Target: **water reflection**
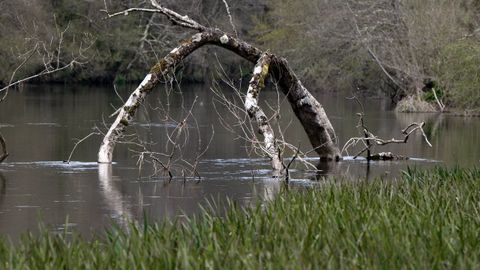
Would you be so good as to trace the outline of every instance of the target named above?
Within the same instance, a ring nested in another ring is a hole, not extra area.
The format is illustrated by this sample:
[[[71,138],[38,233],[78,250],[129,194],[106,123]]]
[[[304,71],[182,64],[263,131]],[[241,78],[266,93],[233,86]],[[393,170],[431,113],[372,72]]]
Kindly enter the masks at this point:
[[[98,164],[98,176],[100,184],[100,189],[109,210],[113,213],[112,218],[121,225],[126,226],[128,222],[133,220],[133,216],[129,207],[127,203],[125,203],[122,194],[115,186],[114,180],[112,172],[112,164]]]
[[[116,148],[114,165],[97,164],[95,160],[101,137],[94,138],[78,147],[75,153],[76,161],[66,164],[62,162],[69,154],[75,142],[74,138],[80,138],[90,133],[93,125],[98,124],[112,112],[105,108],[121,105],[113,89],[72,86],[65,88],[57,86],[25,88],[23,93],[13,92],[0,108],[0,128],[9,144],[10,156],[6,163],[0,164],[0,233],[14,236],[37,227],[39,218],[59,229],[67,217],[77,230],[86,235],[109,226],[113,219],[124,225],[127,219],[141,220],[144,215],[153,220],[171,219],[198,214],[212,199],[222,209],[229,199],[244,207],[265,200],[272,199],[282,188],[283,184],[271,179],[268,160],[250,156],[248,143],[233,139],[234,135],[223,127],[211,105],[212,95],[207,86],[184,85],[183,100],[173,96],[170,107],[172,115],[180,115],[184,112],[176,102],[183,102],[187,105],[197,98],[202,101],[193,109],[203,138],[210,138],[213,126],[215,133],[213,142],[198,166],[202,181],[190,181],[176,178],[170,183],[162,178],[139,178],[136,162],[127,145],[120,145]],[[403,128],[412,122],[426,122],[425,130],[434,147],[430,149],[419,136],[411,137],[408,145],[391,145],[380,150],[393,152],[399,155],[424,158],[405,161],[367,161],[361,158],[355,160],[347,158],[340,163],[320,163],[314,156],[307,161],[317,165],[317,170],[306,171],[298,162],[291,167],[291,186],[318,185],[327,177],[345,178],[354,181],[396,178],[408,167],[431,167],[440,164],[469,166],[478,164],[478,154],[480,150],[480,118],[466,118],[433,114],[398,114],[385,110],[385,101],[365,98],[365,121],[371,131],[383,138],[399,137]],[[316,94],[330,116],[341,143],[358,133],[355,127],[357,123],[356,109],[341,96]],[[144,140],[161,145],[166,139],[166,129],[172,128],[162,123],[157,112],[142,109],[132,127]],[[286,129],[284,135],[287,140],[301,146],[303,151],[310,151],[308,139],[287,103],[282,104],[281,126]],[[262,102],[276,103],[277,96],[275,92],[264,91],[262,95]],[[157,91],[148,99],[152,108],[158,107],[157,100],[163,98],[163,93]],[[229,110],[218,106],[217,111],[228,121]],[[121,95],[128,96],[130,88],[119,89]]]
[[[317,172],[315,176],[315,180],[321,180],[330,175],[334,174],[338,171],[338,167],[339,167],[337,162],[325,162],[321,161],[316,165],[317,171]]]
[[[6,183],[7,181],[3,173],[0,170],[0,208],[5,198],[6,190]]]

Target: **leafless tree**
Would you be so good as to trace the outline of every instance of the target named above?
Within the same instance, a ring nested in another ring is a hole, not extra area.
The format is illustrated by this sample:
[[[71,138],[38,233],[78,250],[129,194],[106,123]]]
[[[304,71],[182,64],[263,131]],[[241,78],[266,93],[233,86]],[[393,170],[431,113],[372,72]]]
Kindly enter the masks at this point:
[[[182,15],[161,5],[156,0],[150,0],[151,8],[130,8],[114,13],[107,13],[110,18],[132,12],[146,12],[158,14],[167,18],[170,22],[187,30],[198,32],[190,38],[182,42],[156,64],[118,112],[118,116],[105,136],[98,154],[98,162],[103,163],[111,163],[113,158],[113,151],[116,143],[121,138],[147,94],[173,69],[178,65],[188,56],[199,48],[208,45],[215,45],[231,51],[256,65],[244,105],[263,131],[265,148],[270,154],[273,169],[278,168],[275,142],[275,137],[271,138],[272,133],[266,118],[262,116],[262,111],[258,106],[258,91],[264,87],[262,83],[267,75],[271,75],[273,79],[277,81],[296,115],[302,124],[315,150],[322,160],[340,160],[340,152],[337,145],[335,132],[323,108],[304,86],[290,67],[286,60],[273,54],[268,54],[246,42],[228,33],[218,29],[205,26],[186,15]]]
[[[217,113],[218,118],[223,127],[234,135],[233,140],[240,140],[246,143],[247,154],[250,156],[254,155],[268,158],[271,162],[271,166],[276,177],[281,176],[288,177],[288,170],[295,160],[300,161],[301,164],[310,169],[316,169],[315,165],[308,161],[307,156],[316,149],[306,152],[301,151],[298,145],[296,146],[288,142],[284,135],[290,126],[291,122],[284,126],[281,125],[282,112],[280,108],[287,101],[280,92],[277,81],[269,82],[274,88],[277,97],[274,103],[265,102],[264,109],[261,108],[259,104],[260,90],[264,88],[267,83],[262,73],[268,73],[267,65],[270,54],[266,52],[262,57],[260,62],[263,67],[261,70],[258,65],[253,69],[261,73],[254,73],[252,80],[249,82],[247,91],[243,91],[242,80],[237,82],[228,75],[223,66],[219,62],[217,74],[219,80],[214,82],[211,88],[215,96],[212,104]],[[219,113],[218,107],[226,108],[229,113],[228,117],[223,113]],[[225,87],[221,85],[225,85],[228,90],[232,90],[227,94],[225,92]],[[286,158],[290,153],[294,156],[290,159]]]
[[[407,95],[419,96],[425,90],[432,91],[439,111],[445,110],[445,105],[434,87],[429,86],[431,81],[438,81],[435,70],[439,55],[446,46],[456,42],[473,33],[468,25],[473,24],[474,11],[466,7],[472,6],[472,1],[402,0],[360,0],[358,1],[347,1],[346,4],[349,11],[357,42],[366,49],[372,59],[379,67],[389,82],[396,89],[397,99]]]
[[[27,42],[32,46],[25,52],[18,55],[19,63],[13,71],[7,84],[0,88],[0,104],[6,100],[10,89],[18,87],[27,82],[43,76],[46,76],[79,66],[84,65],[88,59],[84,54],[92,46],[94,42],[93,40],[85,39],[80,41],[78,45],[78,50],[76,54],[72,54],[67,57],[62,54],[62,52],[64,45],[64,37],[69,28],[69,24],[63,29],[61,29],[57,26],[56,36],[51,38],[50,42],[46,42],[38,39],[33,38]],[[41,60],[43,68],[34,74],[24,77],[18,77],[18,72],[30,64],[33,59]],[[0,158],[0,163],[4,161],[8,156],[7,145],[5,140],[0,132],[0,145],[1,151]]]
[[[353,156],[353,160],[366,152],[367,153],[366,158],[368,161],[373,160],[389,160],[408,159],[408,157],[400,156],[390,152],[383,152],[372,154],[372,150],[377,146],[385,146],[391,144],[406,144],[413,133],[418,132],[420,133],[427,144],[431,147],[432,146],[423,128],[426,124],[424,122],[418,123],[415,122],[410,124],[404,129],[401,132],[404,138],[400,139],[382,139],[369,130],[365,123],[363,105],[356,97],[348,98],[354,100],[359,104],[363,111],[357,114],[359,118],[357,127],[361,136],[359,137],[352,137],[345,143],[342,149],[342,153],[346,152],[348,156],[349,149],[361,143],[363,147],[358,153]]]
[[[187,178],[202,179],[197,168],[200,161],[203,156],[209,148],[214,136],[214,128],[208,142],[204,145],[200,131],[200,127],[193,111],[197,103],[197,96],[190,106],[186,107],[185,102],[182,95],[181,107],[182,115],[175,117],[171,112],[169,106],[171,104],[170,97],[175,90],[173,85],[166,85],[165,90],[165,100],[158,100],[157,107],[151,109],[160,116],[160,121],[164,127],[165,142],[160,144],[142,139],[138,136],[133,136],[136,140],[136,149],[132,148],[132,152],[138,157],[137,162],[140,172],[145,164],[150,164],[153,168],[153,172],[152,176],[165,176],[171,181],[174,176],[181,176],[185,181]],[[181,94],[180,89],[174,94]],[[151,128],[147,123],[146,128]],[[147,110],[143,111],[148,114]]]

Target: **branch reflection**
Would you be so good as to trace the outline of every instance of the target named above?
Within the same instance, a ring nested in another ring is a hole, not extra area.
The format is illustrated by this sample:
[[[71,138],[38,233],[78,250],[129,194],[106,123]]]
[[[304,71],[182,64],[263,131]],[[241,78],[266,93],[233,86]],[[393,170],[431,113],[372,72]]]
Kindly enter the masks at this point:
[[[3,173],[0,170],[0,207],[3,202],[5,198],[6,190],[6,181],[7,181]]]

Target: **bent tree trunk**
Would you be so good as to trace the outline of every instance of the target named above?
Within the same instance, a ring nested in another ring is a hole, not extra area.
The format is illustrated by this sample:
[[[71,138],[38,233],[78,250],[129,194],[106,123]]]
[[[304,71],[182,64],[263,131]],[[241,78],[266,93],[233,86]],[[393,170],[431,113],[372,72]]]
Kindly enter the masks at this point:
[[[340,152],[337,145],[335,132],[322,106],[303,85],[284,58],[280,58],[274,55],[267,54],[255,47],[218,29],[208,28],[197,23],[186,16],[182,16],[159,5],[152,0],[152,4],[158,9],[152,11],[163,14],[175,24],[198,31],[192,38],[183,41],[153,67],[120,110],[116,119],[105,136],[98,153],[98,163],[112,163],[114,145],[121,137],[133,118],[138,108],[145,97],[161,80],[173,68],[194,51],[205,45],[215,45],[226,49],[257,65],[255,69],[261,73],[254,72],[250,87],[245,106],[249,112],[250,116],[255,118],[264,136],[265,148],[271,159],[273,168],[278,170],[280,159],[275,144],[273,132],[261,110],[252,109],[252,105],[259,109],[257,105],[258,92],[263,86],[263,81],[268,73],[278,82],[282,91],[286,96],[295,114],[302,124],[313,147],[322,160],[340,160]],[[262,74],[264,68],[268,70]]]

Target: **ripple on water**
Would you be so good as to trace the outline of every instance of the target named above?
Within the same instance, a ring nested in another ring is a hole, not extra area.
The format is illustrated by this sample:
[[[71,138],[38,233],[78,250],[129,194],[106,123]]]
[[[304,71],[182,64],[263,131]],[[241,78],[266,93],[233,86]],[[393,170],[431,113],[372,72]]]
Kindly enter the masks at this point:
[[[33,162],[10,162],[2,163],[1,166],[7,168],[13,168],[17,169],[28,168],[32,169],[39,168],[45,168],[60,169],[65,170],[61,172],[81,171],[96,170],[98,169],[98,162],[90,162],[72,161],[68,163],[63,161],[35,161]]]
[[[136,122],[131,125],[136,126],[148,128],[175,128],[179,125],[178,124],[173,122],[161,123],[140,123]]]
[[[35,122],[31,122],[29,123],[25,123],[26,125],[33,126],[39,126],[56,127],[61,127],[63,126],[57,123],[47,123],[37,122],[39,123]]]
[[[18,205],[14,207],[17,208],[22,209],[35,208],[40,208],[40,206],[34,205]]]
[[[241,165],[256,164],[263,163],[267,164],[268,160],[269,159],[263,158],[234,158],[230,159],[205,159],[200,162],[204,164],[207,163],[212,165],[223,166],[227,166],[234,165],[236,166]]]

